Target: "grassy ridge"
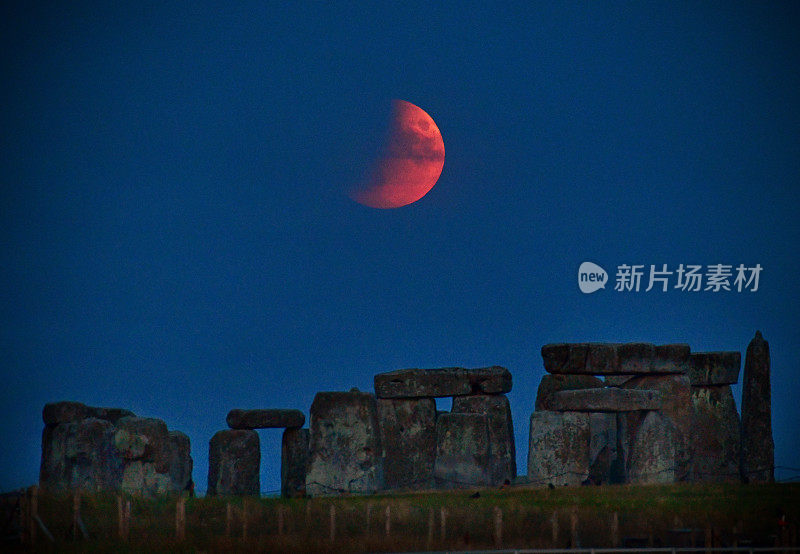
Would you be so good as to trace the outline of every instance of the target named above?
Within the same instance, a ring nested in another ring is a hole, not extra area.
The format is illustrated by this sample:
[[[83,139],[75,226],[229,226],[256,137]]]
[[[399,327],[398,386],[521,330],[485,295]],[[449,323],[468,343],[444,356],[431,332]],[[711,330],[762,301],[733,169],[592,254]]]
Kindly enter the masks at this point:
[[[91,540],[74,540],[71,529],[73,496],[40,494],[38,513],[56,539],[58,552],[214,552],[237,551],[292,552],[352,552],[443,549],[491,548],[497,544],[495,534],[497,508],[502,512],[502,547],[538,548],[569,547],[573,539],[571,527],[574,521],[580,547],[611,546],[615,535],[619,544],[627,538],[663,545],[687,546],[693,533],[695,542],[710,539],[715,546],[727,546],[744,541],[773,546],[777,534],[783,542],[797,542],[796,532],[800,518],[800,484],[741,485],[735,484],[683,484],[659,486],[614,486],[543,489],[512,488],[501,490],[483,489],[473,498],[474,491],[434,491],[421,493],[305,499],[190,498],[186,500],[186,541],[175,540],[176,497],[150,499],[131,497],[130,539],[124,544],[117,536],[117,495],[95,494],[82,496],[81,515]],[[231,538],[225,538],[227,505],[232,506]],[[242,541],[242,509],[247,510],[247,541]],[[330,542],[331,505],[335,512],[335,540]],[[37,545],[44,551],[53,550],[40,533]],[[445,537],[441,537],[441,509],[446,511]],[[390,512],[390,531],[386,536],[386,507]],[[613,513],[617,513],[618,533],[613,533]],[[779,517],[785,514],[787,525],[779,526]],[[283,521],[283,535],[278,534],[280,517]]]

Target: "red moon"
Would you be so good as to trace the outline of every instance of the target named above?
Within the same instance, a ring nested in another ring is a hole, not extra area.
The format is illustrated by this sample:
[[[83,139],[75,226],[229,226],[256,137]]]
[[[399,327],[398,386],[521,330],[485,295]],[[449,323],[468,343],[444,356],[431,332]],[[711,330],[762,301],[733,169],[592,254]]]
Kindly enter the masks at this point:
[[[370,207],[385,209],[402,207],[420,199],[432,189],[441,174],[444,164],[444,145],[441,132],[429,114],[414,104],[401,100],[394,100],[391,120],[387,137],[383,150],[363,183],[350,192],[350,197],[357,202]]]

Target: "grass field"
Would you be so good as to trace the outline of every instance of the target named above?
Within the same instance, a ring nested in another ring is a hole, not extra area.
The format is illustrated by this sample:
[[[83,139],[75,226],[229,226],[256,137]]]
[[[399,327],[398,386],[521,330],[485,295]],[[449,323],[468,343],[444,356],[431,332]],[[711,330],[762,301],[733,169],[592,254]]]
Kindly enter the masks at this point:
[[[684,484],[663,486],[614,486],[543,489],[516,488],[308,499],[248,498],[190,498],[185,500],[185,540],[176,539],[176,496],[153,499],[126,496],[122,503],[131,502],[130,530],[126,541],[119,538],[118,496],[109,494],[82,495],[79,515],[89,535],[88,541],[73,530],[74,496],[38,493],[38,515],[56,541],[55,546],[38,529],[35,550],[65,552],[351,552],[503,548],[598,547],[620,545],[689,546],[693,544],[711,544],[715,546],[797,544],[797,530],[800,519],[800,484],[741,485],[735,484]],[[7,542],[2,547],[10,551],[27,551],[30,547]],[[331,541],[331,519],[334,535]]]

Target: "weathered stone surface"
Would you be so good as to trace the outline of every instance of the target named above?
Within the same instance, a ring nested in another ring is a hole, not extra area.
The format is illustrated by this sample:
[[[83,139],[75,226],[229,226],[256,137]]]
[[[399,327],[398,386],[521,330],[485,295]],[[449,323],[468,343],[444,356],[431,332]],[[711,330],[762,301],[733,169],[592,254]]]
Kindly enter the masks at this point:
[[[727,352],[711,352],[691,353],[688,368],[688,374],[692,386],[729,385],[737,382],[741,364],[741,352],[729,351]]]
[[[171,481],[170,490],[175,491],[191,490],[193,486],[192,479],[193,462],[190,452],[190,441],[188,436],[179,431],[169,431],[166,445],[167,455],[169,462],[169,467],[168,474]]]
[[[675,469],[677,481],[686,481],[691,479],[692,440],[694,421],[692,406],[692,392],[688,376],[683,374],[671,374],[669,375],[635,376],[626,382],[623,386],[628,389],[647,390],[657,390],[661,395],[662,401],[660,411],[673,427],[673,437],[675,441],[675,454],[676,462]]]
[[[345,492],[368,493],[383,489],[384,477],[382,450],[375,397],[371,394],[354,391],[350,392],[321,392],[316,395],[310,410],[310,447],[308,471],[306,477],[306,493],[312,496],[338,494]]]
[[[168,429],[165,423],[160,419],[129,416],[118,419],[116,432],[114,438],[116,446],[124,459],[129,460],[140,459],[145,462],[153,463],[157,473],[169,473],[170,455],[167,446],[169,439]]]
[[[433,486],[433,474],[436,451],[436,407],[433,398],[388,399],[378,398],[377,403],[378,416],[384,455],[384,486],[388,489],[413,488],[429,488]]]
[[[693,449],[692,470],[692,478],[696,481],[739,481],[740,443],[740,422],[730,385],[723,386],[691,387],[691,398],[694,415],[694,424],[690,435]]]
[[[306,471],[309,455],[309,429],[286,428],[283,433],[281,455],[281,493],[283,497],[291,498],[305,495],[306,481]]]
[[[489,485],[500,485],[513,480],[516,476],[516,453],[512,419],[509,401],[505,395],[477,395],[453,398],[452,413],[469,413],[487,415],[488,423],[490,454]]]
[[[660,408],[662,404],[662,398],[660,392],[653,390],[639,390],[615,388],[595,388],[591,389],[568,390],[553,393],[549,402],[549,406],[552,411],[610,412],[645,410],[655,410]]]
[[[379,374],[374,377],[374,384],[377,397],[384,398],[443,397],[477,394],[498,394],[510,392],[512,387],[512,376],[506,368],[495,366],[485,368],[469,369],[456,367],[435,369],[405,369]]]
[[[76,422],[91,417],[99,419],[107,420],[115,424],[120,417],[132,416],[136,415],[131,411],[118,408],[91,407],[81,403],[72,401],[64,401],[60,402],[50,403],[45,404],[42,414],[45,425],[56,425],[61,423]]]
[[[209,448],[208,496],[223,495],[251,495],[258,496],[260,492],[260,444],[257,432],[253,430],[228,430],[220,430],[210,439]]]
[[[588,478],[584,483],[599,485],[613,482],[612,475],[612,469],[617,459],[616,414],[607,412],[591,412],[589,416],[590,435],[589,452],[590,465]]]
[[[546,374],[542,378],[538,387],[535,408],[537,410],[550,410],[549,403],[553,393],[565,390],[600,388],[604,386],[603,381],[591,375],[556,375]]]
[[[604,385],[607,387],[621,387],[629,380],[635,377],[631,375],[608,375],[604,377]]]
[[[690,349],[688,345],[681,344],[657,345],[646,343],[564,343],[544,345],[541,351],[545,368],[549,373],[558,374],[613,375],[638,374],[681,373],[686,372]]]
[[[588,413],[543,411],[536,411],[531,414],[528,459],[528,479],[531,484],[562,486],[566,485],[578,485],[588,478],[590,469],[590,417]]]
[[[40,487],[53,491],[62,491],[78,488],[89,491],[101,491],[118,489],[122,479],[123,461],[114,447],[114,426],[109,421],[96,418],[88,418],[80,420],[67,422],[54,426],[46,426],[43,432],[42,445],[42,458],[40,468]]]
[[[231,429],[251,429],[274,428],[301,428],[305,422],[305,416],[301,411],[293,409],[255,409],[251,410],[233,409],[227,415],[226,422]]]
[[[490,476],[489,469],[491,456],[488,419],[487,415],[468,413],[450,413],[437,418],[437,446],[434,473],[437,488],[459,488],[488,485]]]
[[[748,482],[774,482],[774,443],[772,434],[771,417],[770,355],[768,343],[758,330],[747,347],[745,363],[742,394],[742,411],[741,440],[742,455],[741,464],[742,479]]]
[[[48,490],[61,491],[78,488],[91,491],[121,490],[138,494],[153,494],[182,490],[191,482],[192,463],[188,436],[178,432],[169,433],[164,422],[156,419],[136,417],[131,411],[118,408],[97,408],[74,402],[60,402],[45,405],[42,418],[47,422],[42,435],[42,456],[40,468],[40,486]]]
[[[130,494],[145,495],[150,496],[164,494],[172,490],[172,482],[170,476],[156,471],[154,464],[137,460],[126,464],[124,471],[121,487],[122,491]]]
[[[672,424],[658,412],[651,411],[647,413],[637,431],[631,447],[628,471],[628,479],[630,483],[671,483],[675,481],[675,445]]]

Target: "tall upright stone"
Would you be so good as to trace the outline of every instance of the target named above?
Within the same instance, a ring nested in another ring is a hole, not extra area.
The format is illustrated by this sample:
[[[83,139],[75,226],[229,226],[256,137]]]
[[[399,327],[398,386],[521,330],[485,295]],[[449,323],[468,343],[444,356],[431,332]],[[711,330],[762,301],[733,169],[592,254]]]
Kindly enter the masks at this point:
[[[485,414],[465,413],[450,413],[439,416],[437,420],[437,448],[434,475],[437,487],[450,489],[477,486],[486,486],[489,481],[491,450],[490,444],[488,418]]]
[[[310,446],[308,470],[306,476],[306,493],[311,496],[330,495],[345,493],[371,493],[384,488],[384,475],[382,450],[375,395],[354,390],[349,392],[319,392],[315,397],[310,410]]]
[[[257,432],[253,430],[239,430],[226,429],[217,432],[210,441],[209,445],[208,496],[223,495],[249,495],[258,496],[260,492],[260,444]]]
[[[433,475],[436,452],[436,406],[433,398],[403,398],[391,399],[377,398],[378,416],[381,434],[381,440],[384,451],[384,467],[385,489],[418,489],[431,488],[433,484]]]
[[[306,484],[306,470],[308,462],[309,448],[309,429],[286,428],[282,437],[281,460],[281,495],[287,498],[304,496]]]
[[[774,482],[774,443],[772,434],[771,413],[770,356],[768,343],[763,337],[760,331],[757,331],[747,348],[744,368],[741,437],[741,475],[744,482]]]
[[[538,411],[531,413],[530,422],[527,478],[532,484],[560,486],[565,485],[579,485],[589,477],[591,461],[590,456],[591,435],[590,426],[590,414],[586,412],[571,412]]]
[[[692,471],[692,441],[694,422],[692,407],[692,390],[688,376],[684,374],[669,374],[652,376],[637,376],[624,383],[623,388],[656,390],[661,393],[662,401],[660,412],[672,424],[675,454],[675,477],[677,481],[687,481],[691,479]]]
[[[646,413],[633,439],[628,464],[628,478],[630,483],[671,483],[675,481],[675,442],[673,438],[673,432],[674,428],[670,420],[658,412],[651,411]]]
[[[489,485],[500,485],[513,480],[516,476],[516,453],[512,419],[509,401],[505,395],[473,395],[453,398],[452,413],[466,413],[483,414],[487,416],[488,420],[489,443],[491,455],[489,473]]]
[[[694,415],[694,422],[691,435],[693,449],[692,464],[692,477],[693,481],[712,482],[739,481],[740,449],[740,422],[730,385],[716,385],[714,386],[693,386],[691,399]]]

